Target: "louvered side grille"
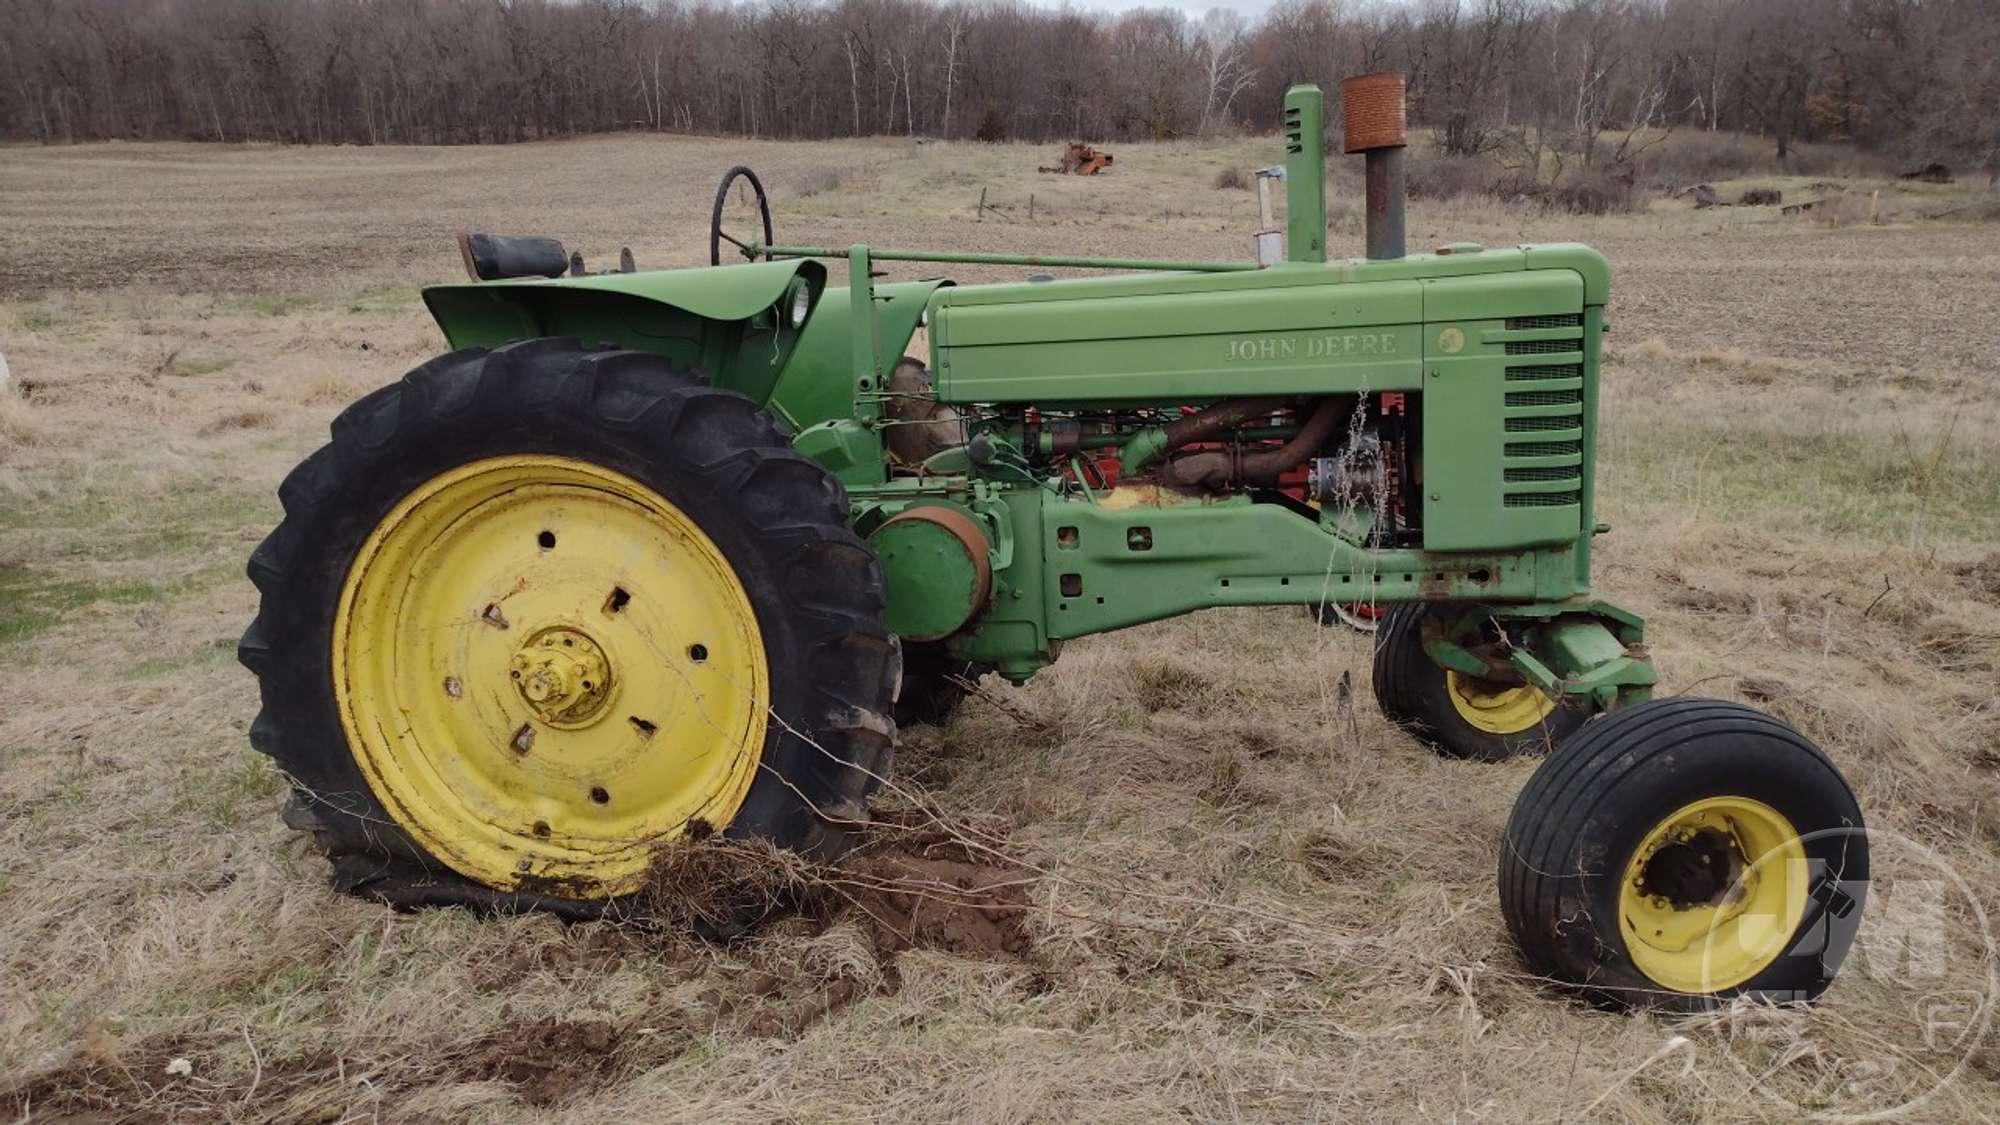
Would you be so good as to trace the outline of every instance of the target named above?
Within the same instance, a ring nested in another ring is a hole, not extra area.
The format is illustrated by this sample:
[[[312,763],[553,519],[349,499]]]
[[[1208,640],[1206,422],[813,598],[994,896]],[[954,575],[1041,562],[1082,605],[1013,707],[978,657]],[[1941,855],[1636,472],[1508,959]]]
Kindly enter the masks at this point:
[[[1556,466],[1547,467],[1509,468],[1505,470],[1505,479],[1508,483],[1581,479],[1581,466]]]
[[[1580,419],[1569,417],[1526,417],[1526,418],[1506,418],[1505,429],[1507,433],[1538,433],[1563,430],[1580,429]],[[1511,456],[1512,450],[1510,446],[1509,451]]]
[[[1528,381],[1552,379],[1580,379],[1582,372],[1581,366],[1577,364],[1555,364],[1551,365],[1513,366],[1506,369],[1505,377],[1507,381]]]
[[[1581,313],[1568,314],[1542,315],[1506,319],[1505,326],[1508,330],[1526,330],[1568,328],[1580,328],[1582,323]]]
[[[1580,342],[1573,340],[1513,340],[1505,342],[1505,354],[1510,355],[1533,355],[1566,353],[1580,350]]]
[[[1577,456],[1580,464],[1581,445],[1579,441],[1546,442],[1541,441],[1510,441],[1506,447],[1507,456],[1514,458],[1564,457]]]
[[[1534,391],[1508,393],[1505,397],[1505,406],[1512,407],[1568,405],[1580,405],[1582,400],[1580,388],[1576,390]]]
[[[1558,329],[1568,329],[1564,339],[1506,339],[1503,349],[1508,357],[1576,356],[1577,363],[1508,362],[1505,372],[1504,419],[1503,506],[1515,509],[1580,505],[1581,500],[1583,415],[1582,314],[1558,314],[1507,319],[1506,330],[1545,336]]]

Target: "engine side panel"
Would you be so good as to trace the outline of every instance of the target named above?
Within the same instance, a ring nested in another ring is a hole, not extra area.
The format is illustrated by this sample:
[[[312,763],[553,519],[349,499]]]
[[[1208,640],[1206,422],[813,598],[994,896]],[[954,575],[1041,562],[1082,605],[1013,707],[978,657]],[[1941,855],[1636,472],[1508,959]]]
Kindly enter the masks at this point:
[[[933,301],[932,343],[939,396],[947,402],[1030,403],[1050,408],[1083,404],[1196,403],[1238,396],[1419,389],[1422,384],[1422,284],[1413,280],[1342,284],[1332,281],[1337,271],[1324,270],[1324,284],[1297,284],[1298,274],[1278,278],[1292,283],[1249,289],[1231,275],[1189,276],[1170,292],[1097,295],[1088,281],[1012,287],[1020,301],[995,301],[989,292],[963,304],[949,291]],[[1065,284],[1077,286],[1075,299],[1062,299]]]

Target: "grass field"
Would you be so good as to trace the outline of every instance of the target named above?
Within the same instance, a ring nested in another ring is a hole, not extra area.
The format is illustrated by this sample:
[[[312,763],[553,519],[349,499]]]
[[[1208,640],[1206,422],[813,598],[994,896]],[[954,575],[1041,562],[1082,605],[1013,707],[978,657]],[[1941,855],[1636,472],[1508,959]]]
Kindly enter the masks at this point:
[[[1980,928],[2000,893],[2000,281],[2000,225],[1943,219],[1965,188],[1852,182],[1849,196],[1884,190],[1881,225],[1659,203],[1641,213],[1572,219],[1472,201],[1412,208],[1412,242],[1586,240],[1616,268],[1603,446],[1601,585],[1647,618],[1665,689],[1758,701],[1822,742],[1854,783],[1878,841],[1878,895],[1849,971],[1811,1014],[1742,1012],[1682,1021],[1588,1011],[1529,978],[1505,937],[1492,885],[1501,825],[1533,762],[1487,766],[1435,759],[1386,725],[1369,699],[1369,644],[1288,610],[1218,611],[1070,645],[1057,667],[1021,689],[989,683],[948,728],[907,731],[889,815],[925,808],[1003,851],[1026,913],[889,940],[851,912],[792,919],[726,950],[674,935],[445,911],[403,915],[326,890],[326,865],[275,819],[282,782],[244,740],[256,689],[232,650],[255,605],[243,560],[279,516],[274,487],[344,404],[444,348],[415,293],[458,272],[453,227],[556,234],[600,262],[630,244],[643,268],[700,261],[711,185],[729,164],[751,163],[774,188],[779,240],[1192,258],[1247,255],[1254,197],[1210,186],[1219,168],[1270,162],[1273,142],[1124,146],[1105,178],[1037,177],[1050,153],[1026,146],[612,138],[496,149],[304,149],[135,144],[0,150],[0,347],[13,371],[0,418],[0,1109],[108,1120],[967,1120],[1356,1119],[1738,1121],[1910,1106],[1917,1121],[2000,1118],[2000,1052],[1986,1032],[1994,985]],[[1351,172],[1334,207],[1336,247],[1359,250]],[[981,188],[1008,210],[974,218]],[[1900,962],[1896,926],[1918,935]]]

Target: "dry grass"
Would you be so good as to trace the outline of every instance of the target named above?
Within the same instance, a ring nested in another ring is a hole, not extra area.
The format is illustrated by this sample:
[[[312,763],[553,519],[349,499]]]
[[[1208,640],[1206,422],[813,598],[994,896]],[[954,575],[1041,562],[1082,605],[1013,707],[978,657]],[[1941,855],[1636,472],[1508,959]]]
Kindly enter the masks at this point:
[[[1483,766],[1432,759],[1386,725],[1367,700],[1367,645],[1288,610],[1216,612],[1082,642],[1026,688],[989,687],[950,728],[909,733],[892,828],[930,809],[975,843],[1030,906],[1020,936],[894,947],[833,902],[732,948],[548,919],[394,914],[325,890],[324,865],[275,821],[279,781],[243,740],[255,692],[231,648],[254,603],[240,566],[278,512],[272,489],[343,403],[441,349],[413,288],[456,272],[452,225],[562,234],[596,260],[630,243],[644,266],[696,262],[714,175],[745,161],[782,186],[840,167],[839,186],[776,197],[780,239],[1144,255],[1170,230],[1177,256],[1243,256],[1255,198],[1212,188],[1218,170],[1269,162],[1270,142],[1123,146],[1105,178],[1036,177],[1041,146],[773,143],[643,138],[482,149],[296,150],[149,145],[6,151],[0,174],[0,331],[19,393],[0,402],[0,652],[12,669],[0,730],[0,1103],[190,1119],[997,1120],[1236,1118],[1755,1120],[1926,1084],[1908,989],[1855,963],[1821,1008],[1756,1034],[1752,1017],[1678,1022],[1584,1011],[1527,979],[1504,937],[1491,886],[1498,833],[1532,762]],[[2000,701],[2000,363],[1980,328],[2000,320],[2000,227],[1913,220],[1835,228],[1734,209],[1565,218],[1464,199],[1412,207],[1412,243],[1582,238],[1618,267],[1604,445],[1602,585],[1646,616],[1668,689],[1758,699],[1823,742],[1853,780],[1873,823],[1937,849],[1995,910]],[[1987,1042],[1916,1117],[1963,1121],[2000,1115],[2000,1057]],[[1941,992],[1981,985],[1968,917],[1954,901]],[[865,866],[847,894],[908,893]],[[1011,211],[974,216],[980,187]]]
[[[4,465],[28,447],[40,444],[47,437],[48,427],[43,423],[37,410],[10,389],[0,387],[0,465]]]

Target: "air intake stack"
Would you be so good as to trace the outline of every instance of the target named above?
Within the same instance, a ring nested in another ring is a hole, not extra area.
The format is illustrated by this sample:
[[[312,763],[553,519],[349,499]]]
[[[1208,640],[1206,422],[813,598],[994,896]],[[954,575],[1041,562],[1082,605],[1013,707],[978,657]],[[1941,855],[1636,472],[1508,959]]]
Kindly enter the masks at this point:
[[[1345,78],[1340,87],[1345,138],[1344,152],[1365,154],[1366,257],[1372,260],[1395,259],[1405,256],[1405,146],[1406,142],[1405,77],[1399,72],[1380,72]]]
[[[1286,153],[1287,220],[1286,257],[1289,262],[1323,263],[1325,259],[1326,215],[1324,181],[1323,93],[1317,85],[1304,84],[1290,87],[1283,100],[1283,130]]]

